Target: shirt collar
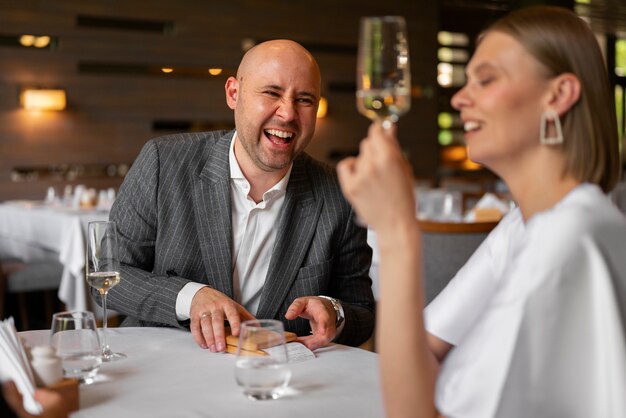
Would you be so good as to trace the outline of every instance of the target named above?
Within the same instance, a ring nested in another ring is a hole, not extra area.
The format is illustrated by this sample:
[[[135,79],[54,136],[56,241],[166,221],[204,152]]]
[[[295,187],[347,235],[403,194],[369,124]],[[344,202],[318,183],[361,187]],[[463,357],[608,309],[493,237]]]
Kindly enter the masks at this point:
[[[245,177],[235,156],[234,149],[234,145],[237,135],[236,130],[231,141],[229,153],[230,179],[236,182],[244,182],[249,185],[248,181]],[[264,193],[263,199],[266,200],[285,194],[293,166],[293,163],[291,163],[288,170],[282,179],[272,187]]]

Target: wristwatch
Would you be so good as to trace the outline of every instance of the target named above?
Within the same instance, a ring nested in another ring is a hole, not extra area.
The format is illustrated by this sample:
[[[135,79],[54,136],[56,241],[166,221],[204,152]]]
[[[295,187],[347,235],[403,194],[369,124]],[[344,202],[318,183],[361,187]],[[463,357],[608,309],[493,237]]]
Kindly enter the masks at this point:
[[[326,299],[330,301],[332,305],[336,315],[336,323],[335,325],[337,330],[342,325],[345,320],[344,312],[343,308],[341,304],[337,299],[327,296],[320,295],[319,297],[322,298]]]

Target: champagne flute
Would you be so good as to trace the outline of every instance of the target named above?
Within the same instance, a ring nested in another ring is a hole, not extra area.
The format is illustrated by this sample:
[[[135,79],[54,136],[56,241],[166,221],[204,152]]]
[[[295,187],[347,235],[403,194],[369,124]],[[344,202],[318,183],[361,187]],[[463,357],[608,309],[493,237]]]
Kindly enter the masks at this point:
[[[86,279],[88,284],[92,287],[98,290],[101,296],[103,312],[102,347],[102,361],[108,362],[127,357],[124,354],[112,352],[106,340],[107,325],[107,296],[109,289],[118,284],[120,280],[120,267],[118,251],[116,226],[114,222],[108,221],[99,221],[97,222],[89,222],[88,227],[88,239],[86,257]]]
[[[250,400],[263,400],[276,399],[281,396],[291,377],[291,372],[288,366],[288,355],[286,350],[283,323],[277,320],[261,319],[263,320],[250,320],[242,322],[241,326],[235,366],[235,378],[239,386],[243,388],[244,393]]]
[[[357,66],[357,107],[359,112],[373,121],[380,121],[386,130],[398,121],[399,117],[410,109],[411,101],[411,90],[409,52],[405,18],[398,16],[361,17]]]

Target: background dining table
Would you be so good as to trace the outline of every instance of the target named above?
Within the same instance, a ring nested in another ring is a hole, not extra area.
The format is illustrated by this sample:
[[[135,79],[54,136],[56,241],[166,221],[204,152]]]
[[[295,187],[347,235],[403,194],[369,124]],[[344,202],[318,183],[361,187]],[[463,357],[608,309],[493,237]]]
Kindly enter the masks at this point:
[[[312,417],[378,418],[384,416],[380,391],[377,354],[357,348],[334,344],[316,351],[316,358],[290,364],[292,377],[284,396],[276,400],[264,401],[253,401],[244,396],[234,377],[235,355],[212,353],[197,346],[189,331],[169,328],[109,328],[108,341],[114,351],[126,353],[127,359],[102,364],[96,383],[80,386],[80,408],[71,417],[107,418],[136,417],[221,417],[271,417],[275,418]],[[48,343],[49,330],[25,331],[19,334],[31,346]]]
[[[0,204],[0,256],[20,259],[26,262],[45,260],[58,260],[64,267],[58,294],[59,298],[69,310],[94,310],[97,314],[100,309],[93,309],[84,274],[86,237],[88,222],[108,220],[109,211],[105,210],[89,209],[73,209],[60,206],[47,205],[40,201],[11,201]]]

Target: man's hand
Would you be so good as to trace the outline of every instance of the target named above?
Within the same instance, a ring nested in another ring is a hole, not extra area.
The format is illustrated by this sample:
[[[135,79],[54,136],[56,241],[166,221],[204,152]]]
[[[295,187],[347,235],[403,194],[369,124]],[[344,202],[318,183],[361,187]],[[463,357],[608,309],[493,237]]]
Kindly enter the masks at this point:
[[[335,326],[336,322],[336,314],[331,302],[327,299],[311,296],[309,297],[303,297],[295,299],[288,309],[285,318],[291,320],[301,317],[309,320],[312,332],[312,335],[304,337],[299,337],[298,341],[302,343],[311,350],[315,350],[326,345],[334,339],[337,331]]]
[[[208,287],[204,287],[195,294],[192,300],[190,311],[190,328],[194,339],[199,346],[203,348],[209,348],[211,352],[223,352],[226,348],[224,321],[228,320],[233,335],[238,336],[241,322],[245,320],[256,319],[245,308],[217,290]]]

